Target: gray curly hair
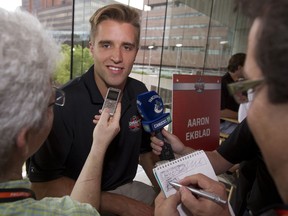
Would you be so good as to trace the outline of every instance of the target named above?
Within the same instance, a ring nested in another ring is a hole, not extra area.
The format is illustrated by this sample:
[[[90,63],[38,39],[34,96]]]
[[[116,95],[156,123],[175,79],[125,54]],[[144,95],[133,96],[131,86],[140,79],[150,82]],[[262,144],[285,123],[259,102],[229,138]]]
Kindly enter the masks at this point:
[[[14,12],[9,12],[0,8],[0,72],[1,76],[0,81],[0,171],[5,165],[13,149],[18,134],[22,128],[27,127],[33,129],[40,127],[44,120],[43,114],[47,109],[48,103],[52,93],[50,82],[52,77],[52,73],[55,69],[57,60],[59,57],[59,47],[53,39],[44,29],[37,18],[26,12],[18,10]]]

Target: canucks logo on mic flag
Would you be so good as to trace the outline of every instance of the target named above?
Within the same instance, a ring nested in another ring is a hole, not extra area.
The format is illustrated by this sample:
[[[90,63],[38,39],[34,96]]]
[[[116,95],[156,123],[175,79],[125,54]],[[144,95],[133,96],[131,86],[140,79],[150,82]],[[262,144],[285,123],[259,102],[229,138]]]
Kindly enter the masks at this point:
[[[172,121],[170,114],[171,113],[164,113],[164,105],[162,100],[160,96],[154,91],[149,91],[138,95],[137,100],[137,107],[139,112],[143,119],[142,122],[143,127],[146,132],[154,132],[160,130],[167,125]]]
[[[172,120],[171,119],[170,113],[164,113],[164,107],[163,102],[160,96],[154,91],[149,91],[138,95],[137,100],[137,107],[141,116],[143,117],[142,123],[144,130],[149,133],[154,132],[156,137],[164,142],[161,153],[159,156],[160,160],[170,160],[175,159],[175,158],[171,145],[165,141],[164,137],[161,132],[162,128],[169,124]]]
[[[163,113],[163,103],[161,103],[161,102],[157,100],[155,104],[154,109],[155,113]]]

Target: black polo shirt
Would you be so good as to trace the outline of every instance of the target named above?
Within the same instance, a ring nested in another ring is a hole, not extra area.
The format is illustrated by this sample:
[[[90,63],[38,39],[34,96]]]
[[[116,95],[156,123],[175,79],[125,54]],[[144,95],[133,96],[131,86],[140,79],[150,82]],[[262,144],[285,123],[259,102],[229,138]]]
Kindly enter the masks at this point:
[[[80,77],[73,80],[68,83],[63,87],[66,97],[65,107],[55,106],[53,127],[47,140],[37,153],[31,159],[29,169],[29,177],[32,182],[39,182],[52,180],[64,176],[71,178],[75,180],[77,179],[88,155],[92,144],[92,135],[95,125],[92,121],[94,117],[102,107],[104,100],[99,91],[94,80],[94,67],[92,66],[88,71]],[[136,174],[140,154],[151,151],[150,142],[150,135],[143,130],[141,123],[141,119],[137,109],[136,99],[138,94],[145,92],[147,89],[143,83],[129,77],[123,93],[120,125],[121,129],[119,133],[108,147],[104,162],[102,180],[102,190],[111,190],[117,187],[133,180]]]
[[[252,188],[248,197],[247,201],[247,205],[248,209],[252,211],[255,215],[259,215],[259,211],[266,207],[275,204],[283,203],[278,192],[275,184],[271,176],[268,171],[259,148],[252,134],[245,118],[219,147],[217,150],[220,155],[224,158],[231,163],[236,164],[241,162],[255,159],[257,164],[255,179],[253,183]]]

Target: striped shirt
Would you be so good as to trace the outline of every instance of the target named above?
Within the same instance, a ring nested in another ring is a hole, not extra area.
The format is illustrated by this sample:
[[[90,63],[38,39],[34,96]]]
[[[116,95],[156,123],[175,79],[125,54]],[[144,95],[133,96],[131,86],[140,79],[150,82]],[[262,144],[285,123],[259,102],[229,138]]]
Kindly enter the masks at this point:
[[[65,197],[57,198],[48,197],[40,200],[36,200],[32,198],[23,199],[18,201],[10,202],[0,203],[0,212],[1,216],[11,215],[36,216],[43,216],[47,215],[60,216],[79,216],[79,215],[83,216],[94,215],[98,216],[100,215],[95,208],[90,205],[91,204],[80,203],[74,200],[69,196],[63,196]],[[0,183],[0,189],[21,188],[25,188],[30,189],[30,182],[27,178],[23,180],[12,181]]]

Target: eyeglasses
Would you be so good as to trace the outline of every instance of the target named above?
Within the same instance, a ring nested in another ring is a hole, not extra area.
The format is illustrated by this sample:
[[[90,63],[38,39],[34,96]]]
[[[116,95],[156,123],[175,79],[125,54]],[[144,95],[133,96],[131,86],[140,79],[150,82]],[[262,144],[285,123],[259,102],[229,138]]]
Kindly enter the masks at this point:
[[[264,79],[260,79],[256,80],[248,80],[236,82],[228,85],[228,89],[231,95],[233,95],[233,96],[237,103],[242,104],[240,103],[245,103],[251,101],[249,95],[249,94],[253,93],[256,87],[260,85],[264,82]]]
[[[55,105],[60,106],[64,106],[65,102],[65,92],[60,89],[56,88],[58,87],[53,87],[53,89],[55,93],[55,100],[54,102],[49,104],[48,107]]]

